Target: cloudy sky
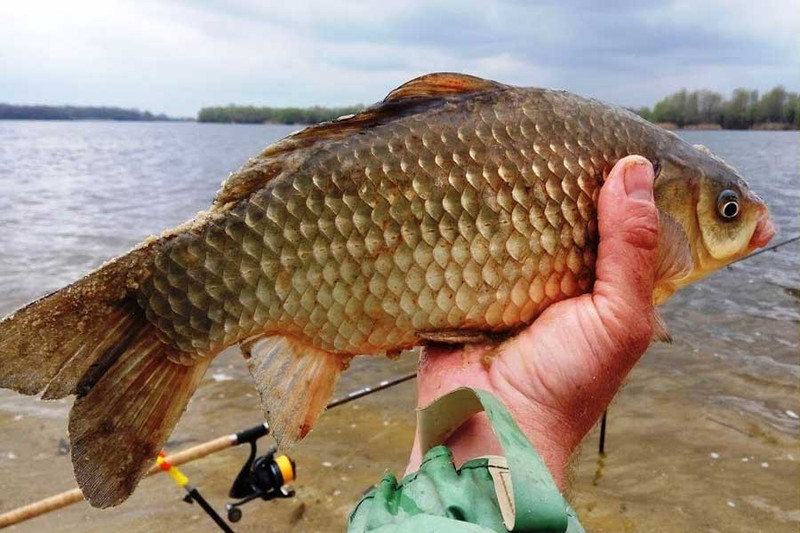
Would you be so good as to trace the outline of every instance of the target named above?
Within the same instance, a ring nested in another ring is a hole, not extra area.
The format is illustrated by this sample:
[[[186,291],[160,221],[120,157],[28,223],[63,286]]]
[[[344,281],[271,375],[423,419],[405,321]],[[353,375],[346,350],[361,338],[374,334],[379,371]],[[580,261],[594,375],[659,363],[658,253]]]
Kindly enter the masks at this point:
[[[624,105],[649,105],[677,88],[710,88],[727,94],[738,85],[763,90],[780,83],[792,90],[800,89],[800,0],[637,0],[517,1],[330,0],[191,0],[173,1],[133,0],[69,1],[18,0],[0,2],[0,102],[124,106],[193,117],[201,106],[231,103],[265,105],[343,105],[378,101],[392,88],[417,75],[441,70],[466,72],[514,84],[561,88]]]

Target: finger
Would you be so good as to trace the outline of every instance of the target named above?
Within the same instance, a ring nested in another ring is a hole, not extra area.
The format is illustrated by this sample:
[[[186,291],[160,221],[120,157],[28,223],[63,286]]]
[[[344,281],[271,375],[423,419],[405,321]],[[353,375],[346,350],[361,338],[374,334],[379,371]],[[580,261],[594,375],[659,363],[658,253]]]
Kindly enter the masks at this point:
[[[630,156],[621,160],[615,165],[600,192],[598,204],[598,224],[600,236],[593,301],[597,311],[597,316],[611,341],[619,347],[626,347],[638,357],[648,346],[652,333],[652,295],[658,255],[658,215],[653,196],[654,171],[650,162],[639,156]]]

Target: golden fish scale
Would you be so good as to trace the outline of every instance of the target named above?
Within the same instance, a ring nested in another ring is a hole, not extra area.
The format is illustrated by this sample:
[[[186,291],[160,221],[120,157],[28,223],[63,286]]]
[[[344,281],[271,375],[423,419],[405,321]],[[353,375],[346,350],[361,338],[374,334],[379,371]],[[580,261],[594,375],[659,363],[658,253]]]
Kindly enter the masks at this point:
[[[646,133],[638,122],[597,102],[553,91],[511,89],[481,98],[456,100],[320,146],[298,170],[279,176],[233,207],[225,216],[170,241],[155,260],[156,270],[140,290],[139,301],[163,335],[184,351],[203,355],[261,333],[287,335],[330,352],[344,354],[379,353],[416,344],[420,339],[414,332],[450,330],[508,331],[528,323],[555,301],[591,290],[598,239],[595,204],[602,177],[616,160],[631,152],[646,153]]]

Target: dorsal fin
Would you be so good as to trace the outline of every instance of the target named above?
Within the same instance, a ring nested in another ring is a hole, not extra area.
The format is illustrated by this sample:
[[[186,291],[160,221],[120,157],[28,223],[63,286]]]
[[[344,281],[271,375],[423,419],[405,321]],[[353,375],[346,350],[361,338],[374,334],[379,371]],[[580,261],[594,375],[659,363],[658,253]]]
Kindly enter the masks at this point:
[[[416,78],[391,91],[384,100],[384,102],[397,101],[407,99],[424,97],[428,98],[435,97],[442,97],[455,94],[468,93],[503,88],[507,86],[497,82],[469,75],[449,72],[441,72],[424,75]]]
[[[505,88],[503,84],[469,75],[453,73],[434,73],[415,78],[394,90],[381,102],[367,108],[359,113],[308,127],[269,146],[257,157],[253,159],[241,169],[228,177],[215,199],[213,209],[244,199],[282,173],[298,168],[310,154],[310,149],[322,143],[341,139],[355,133],[441,103],[448,96]]]

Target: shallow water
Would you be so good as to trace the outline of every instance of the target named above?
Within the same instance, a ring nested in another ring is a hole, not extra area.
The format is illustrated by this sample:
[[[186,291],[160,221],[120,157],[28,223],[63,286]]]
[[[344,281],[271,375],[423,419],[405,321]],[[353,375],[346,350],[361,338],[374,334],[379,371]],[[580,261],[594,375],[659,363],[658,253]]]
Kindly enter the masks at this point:
[[[676,343],[653,346],[610,409],[606,458],[596,457],[596,433],[589,436],[576,464],[570,498],[590,531],[797,531],[800,520],[800,471],[798,378],[800,262],[796,243],[725,269],[677,294],[663,309]],[[217,125],[186,123],[0,122],[0,315],[69,282],[147,236],[184,221],[209,204],[222,179],[271,142],[291,132],[294,127]],[[409,383],[328,412],[310,438],[292,452],[299,466],[296,499],[249,504],[236,531],[339,531],[348,510],[385,469],[402,472],[413,432],[413,384]],[[73,486],[68,457],[59,453],[70,401],[44,403],[6,391],[0,391],[0,512]],[[767,202],[780,232],[774,242],[800,234],[800,136],[795,132],[680,132],[688,141],[705,144],[739,169]],[[18,531],[94,531],[213,530],[212,524],[194,507],[180,502],[181,492],[165,478],[145,481],[130,501],[115,510],[97,511],[82,504],[17,527]],[[233,350],[216,361],[174,435],[172,450],[257,424],[261,415],[248,373]],[[219,510],[245,451],[233,449],[183,469]],[[340,394],[414,368],[413,355],[393,362],[380,358],[357,360],[339,385]]]

